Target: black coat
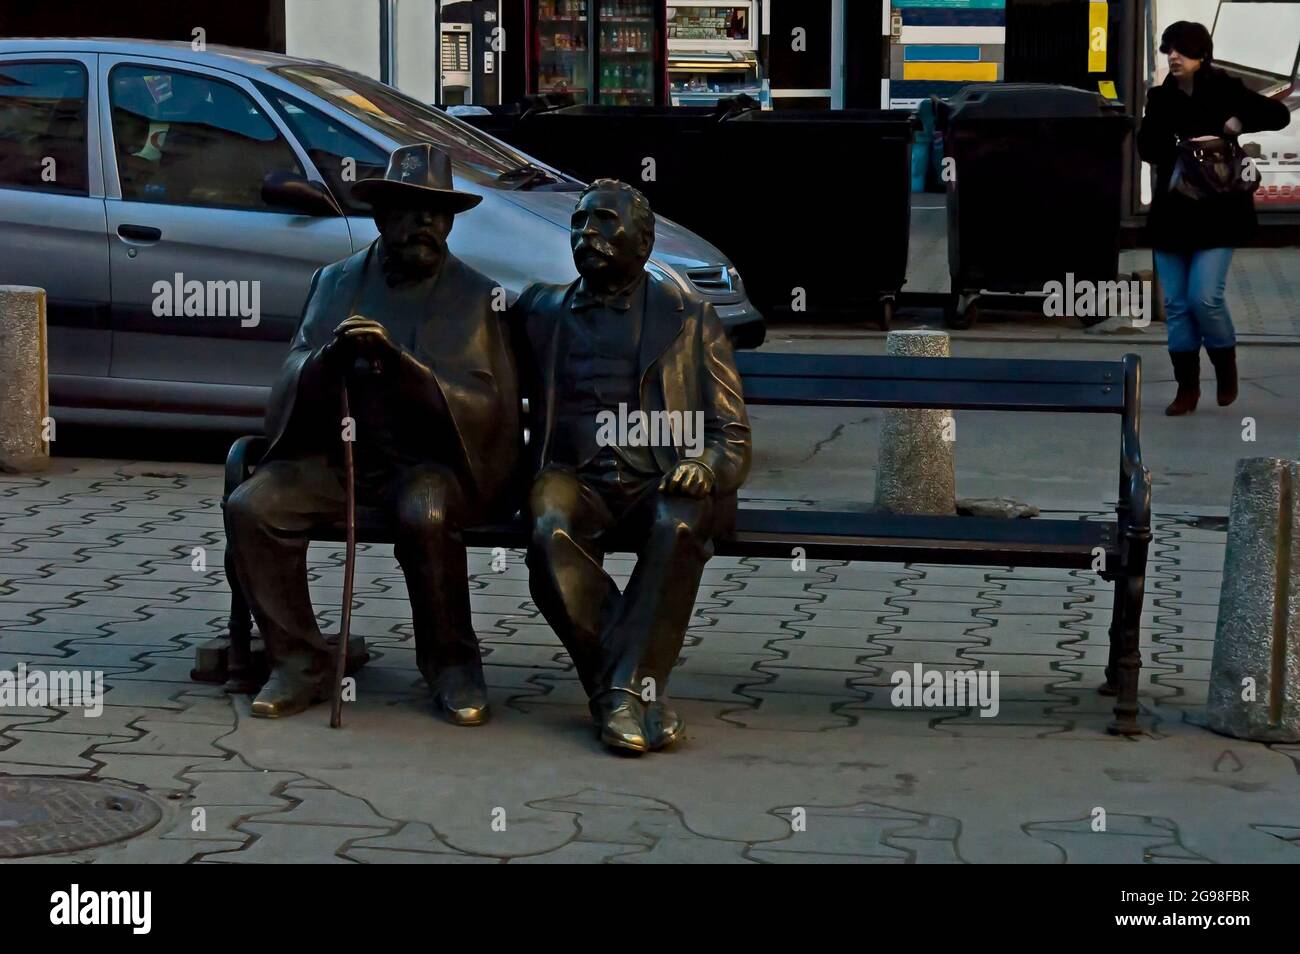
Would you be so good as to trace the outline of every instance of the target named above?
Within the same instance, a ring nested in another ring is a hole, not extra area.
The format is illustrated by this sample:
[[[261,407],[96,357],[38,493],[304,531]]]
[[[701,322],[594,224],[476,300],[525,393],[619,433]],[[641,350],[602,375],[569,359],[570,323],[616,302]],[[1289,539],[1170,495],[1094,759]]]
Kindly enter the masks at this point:
[[[1194,74],[1192,95],[1184,94],[1171,74],[1161,85],[1148,90],[1145,114],[1136,139],[1141,158],[1155,167],[1157,174],[1148,226],[1154,249],[1184,251],[1246,245],[1257,226],[1252,195],[1218,195],[1197,199],[1168,191],[1176,156],[1176,137],[1223,136],[1225,122],[1234,115],[1242,123],[1243,133],[1284,128],[1290,121],[1290,112],[1284,104],[1248,90],[1240,80],[1214,67],[1203,67]]]

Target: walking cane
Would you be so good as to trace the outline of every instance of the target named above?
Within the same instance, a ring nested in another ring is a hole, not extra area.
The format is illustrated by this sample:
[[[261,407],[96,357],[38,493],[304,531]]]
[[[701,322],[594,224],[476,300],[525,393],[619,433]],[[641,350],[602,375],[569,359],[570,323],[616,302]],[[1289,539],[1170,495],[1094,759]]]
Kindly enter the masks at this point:
[[[349,638],[356,551],[354,466],[352,442],[344,438],[343,450],[345,481],[345,511],[346,529],[345,560],[341,626],[335,650],[335,671],[330,723],[331,728],[341,727],[342,698]],[[342,416],[345,421],[351,418],[347,389],[344,384],[341,394],[341,404]]]

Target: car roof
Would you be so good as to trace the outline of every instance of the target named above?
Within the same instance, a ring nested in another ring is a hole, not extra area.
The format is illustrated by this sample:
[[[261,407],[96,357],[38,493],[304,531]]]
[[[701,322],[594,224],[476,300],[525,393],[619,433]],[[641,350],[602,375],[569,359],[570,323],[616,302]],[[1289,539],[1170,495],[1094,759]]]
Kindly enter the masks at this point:
[[[312,64],[335,66],[320,60],[217,44],[208,44],[203,51],[195,51],[190,41],[92,37],[75,37],[57,38],[0,38],[0,55],[18,53],[97,53],[115,55],[140,55],[211,66],[239,73],[254,74],[279,66]]]

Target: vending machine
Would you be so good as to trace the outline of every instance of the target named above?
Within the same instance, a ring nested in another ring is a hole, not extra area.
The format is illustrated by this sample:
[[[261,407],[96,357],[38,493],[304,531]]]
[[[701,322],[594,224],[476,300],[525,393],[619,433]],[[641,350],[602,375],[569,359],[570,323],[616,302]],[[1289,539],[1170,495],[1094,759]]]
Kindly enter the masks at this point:
[[[472,29],[470,22],[445,22],[441,23],[440,46],[440,83],[441,93],[438,100],[445,105],[466,105],[472,101],[472,88],[471,51]]]
[[[502,52],[505,48],[501,24],[501,0],[441,0],[437,13],[439,45],[437,100],[446,106],[475,105],[492,105],[501,103],[501,78]]]
[[[533,93],[572,93],[578,103],[630,106],[662,105],[666,102],[665,18],[666,10],[663,0],[528,0],[528,92]]]

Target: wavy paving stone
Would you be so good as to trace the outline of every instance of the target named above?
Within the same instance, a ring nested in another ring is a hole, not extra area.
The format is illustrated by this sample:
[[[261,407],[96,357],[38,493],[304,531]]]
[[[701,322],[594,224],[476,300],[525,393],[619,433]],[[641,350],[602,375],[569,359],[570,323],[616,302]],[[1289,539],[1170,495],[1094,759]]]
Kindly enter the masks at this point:
[[[173,755],[158,753],[133,753],[105,751],[97,745],[90,754],[97,764],[96,777],[107,779],[115,779],[142,786],[149,790],[165,794],[183,789],[182,774],[197,767],[219,764],[229,757],[224,754],[206,758],[189,755]]]
[[[374,836],[353,838],[342,852],[349,859],[365,863],[393,864],[397,863],[418,864],[441,863],[499,863],[500,859],[490,856],[475,855],[453,849],[430,825],[417,822],[406,822],[394,831]]]
[[[1250,828],[1271,835],[1300,849],[1300,826],[1282,825],[1278,826],[1263,824],[1253,824]]]
[[[1095,831],[1093,815],[1071,820],[1036,822],[1023,826],[1030,836],[1049,842],[1062,852],[1063,860],[1069,863],[1092,863],[1123,864],[1146,863],[1211,863],[1211,859],[1201,856],[1182,845],[1177,825],[1168,818],[1148,817],[1107,813],[1105,831]]]
[[[695,627],[688,631],[679,665],[683,665],[696,652],[715,654],[719,659],[731,654],[742,660],[747,657],[760,657],[776,655],[782,647],[794,640],[802,640],[802,633],[793,629],[787,629],[775,636],[767,633],[735,632],[726,629],[727,618],[719,620],[719,625]]]
[[[229,726],[209,723],[166,721],[142,719],[132,723],[132,727],[140,731],[139,737],[131,740],[104,742],[96,746],[97,755],[116,754],[143,755],[192,756],[198,758],[224,758],[226,754],[217,744],[218,740],[229,732]]]
[[[236,849],[219,851],[203,846],[202,853],[196,860],[202,863],[265,864],[282,864],[289,860],[299,864],[337,864],[356,863],[340,854],[340,849],[349,841],[369,835],[374,830],[367,827],[295,825],[269,823],[258,821],[244,821],[239,828],[254,837]]]
[[[754,844],[746,854],[755,860],[769,862],[822,862],[910,863],[923,854],[926,862],[960,862],[955,845],[961,825],[956,819],[903,810],[890,806],[865,802],[841,807],[789,806],[773,809],[771,813],[790,822],[792,829],[789,837],[778,841]],[[800,830],[795,829],[795,809],[801,809]]]
[[[6,772],[12,764],[42,765],[46,764],[61,769],[75,769],[82,773],[93,773],[101,764],[93,754],[96,745],[104,741],[104,736],[89,733],[68,731],[56,732],[45,731],[41,726],[16,727],[6,731],[4,736],[15,741],[0,752]]]
[[[188,707],[186,690],[195,693],[202,691],[195,683],[182,684],[145,678],[135,678],[121,681],[106,675],[105,682],[106,701],[110,705],[132,707],[146,707],[183,710]],[[214,686],[207,690],[215,695],[222,693],[220,687]]]
[[[553,852],[532,856],[525,860],[542,861],[581,857],[585,861],[678,863],[688,861],[719,863],[743,861],[743,844],[704,837],[688,829],[678,810],[669,803],[647,797],[608,793],[589,789],[567,797],[542,799],[529,804],[533,809],[570,815],[576,830],[572,839]]]
[[[162,713],[166,710],[148,710],[104,705],[100,710],[74,709],[49,709],[47,717],[29,722],[21,727],[31,731],[61,733],[94,738],[99,742],[132,741],[141,737],[145,731],[133,726],[136,719],[148,717],[149,712]]]

